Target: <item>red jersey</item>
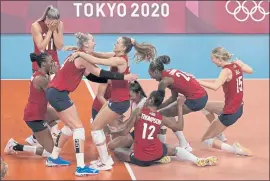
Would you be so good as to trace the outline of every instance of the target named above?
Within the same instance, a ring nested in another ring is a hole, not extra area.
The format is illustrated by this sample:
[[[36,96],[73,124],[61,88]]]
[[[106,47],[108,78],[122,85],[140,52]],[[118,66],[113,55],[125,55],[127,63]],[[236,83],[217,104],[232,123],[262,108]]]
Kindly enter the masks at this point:
[[[206,91],[198,82],[194,77],[189,75],[189,74],[179,70],[175,69],[167,69],[169,70],[164,70],[162,73],[162,78],[166,77],[170,77],[173,78],[174,82],[174,84],[168,87],[168,88],[177,92],[184,95],[187,99],[197,99],[202,97],[206,95]]]
[[[35,88],[33,84],[33,80],[38,76],[44,76],[46,75],[41,72],[37,71],[32,75],[30,82],[30,90],[28,100],[28,102],[24,110],[24,120],[27,121],[43,120],[45,119],[45,115],[47,111],[47,104],[48,102],[46,98],[45,93],[43,90],[39,90]]]
[[[142,161],[152,161],[157,159],[161,157],[163,153],[163,147],[161,142],[157,137],[160,131],[162,120],[162,115],[158,112],[152,112],[149,108],[145,107],[142,110],[141,116],[139,120],[137,120],[134,126],[134,157]]]
[[[72,62],[68,61],[68,60],[70,56],[68,56],[62,66],[55,75],[55,76],[50,82],[48,87],[52,87],[55,88],[60,91],[64,91],[73,92],[79,85],[81,81],[85,71],[85,68],[80,69],[75,66],[75,62],[73,60]]]
[[[57,63],[57,65],[59,65],[59,61],[56,47],[54,43],[53,34],[45,50],[45,52],[49,53],[52,57],[53,61]],[[40,21],[38,22],[41,28],[41,32],[43,39],[45,38],[48,31],[48,27],[47,26],[44,22],[45,21]],[[35,42],[34,43],[34,53],[39,54],[41,53],[37,46]],[[38,67],[37,62],[32,62],[32,69],[36,71],[37,69],[38,71]]]
[[[234,63],[232,63],[223,67],[223,68],[227,68],[231,70],[232,74],[232,79],[229,81],[224,83],[223,85],[223,89],[225,96],[225,105],[223,111],[224,114],[232,114],[236,112],[243,102],[243,73],[241,68],[238,64]]]
[[[103,105],[101,103],[98,99],[99,98],[95,97],[92,107],[92,108],[98,112],[99,112]],[[108,84],[107,88],[104,95],[104,97],[107,101],[111,96],[111,84]]]
[[[124,101],[129,100],[130,95],[129,94],[129,81],[125,80],[111,80],[112,85],[111,96],[110,100],[113,102],[122,102]],[[123,74],[129,74],[130,72],[130,71],[129,64]],[[116,67],[112,67],[111,70],[113,72],[118,72],[118,68]],[[128,57],[126,56],[122,56],[126,61],[128,64]]]

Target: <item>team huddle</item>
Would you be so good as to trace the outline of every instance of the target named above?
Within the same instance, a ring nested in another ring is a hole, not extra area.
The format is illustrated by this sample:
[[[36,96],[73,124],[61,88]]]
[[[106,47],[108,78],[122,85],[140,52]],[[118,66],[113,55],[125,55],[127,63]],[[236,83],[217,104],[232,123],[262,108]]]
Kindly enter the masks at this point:
[[[119,37],[116,41],[112,52],[95,52],[95,38],[90,34],[76,33],[77,46],[63,46],[63,24],[60,20],[60,14],[56,8],[49,6],[42,17],[31,26],[35,51],[29,55],[32,63],[33,74],[30,81],[30,91],[27,105],[25,106],[23,119],[34,134],[25,139],[29,145],[20,144],[11,138],[6,145],[5,153],[28,152],[47,158],[46,165],[50,167],[57,166],[67,166],[72,163],[59,156],[69,137],[73,137],[74,146],[77,164],[75,175],[80,176],[97,174],[101,171],[112,170],[114,162],[108,150],[112,152],[120,161],[127,162],[145,167],[155,164],[166,164],[170,162],[172,156],[191,162],[199,167],[210,166],[217,164],[217,158],[213,156],[202,158],[198,157],[192,153],[192,148],[183,134],[184,122],[184,115],[199,111],[203,113],[210,124],[205,133],[201,138],[201,142],[212,148],[219,149],[236,155],[251,156],[251,151],[237,143],[231,145],[226,143],[226,138],[224,132],[226,128],[234,124],[243,115],[243,73],[251,74],[253,71],[251,67],[239,60],[229,61],[233,56],[222,47],[215,47],[211,53],[211,59],[214,64],[222,69],[216,81],[212,82],[197,80],[193,75],[175,68],[165,69],[165,65],[170,64],[171,58],[166,55],[158,56],[155,46],[145,43],[140,43],[129,37]],[[85,130],[76,110],[76,106],[68,95],[77,89],[83,77],[93,82],[99,83],[98,91],[92,106],[91,130]],[[133,48],[135,52],[135,58],[137,62],[144,63],[149,66],[148,71],[151,78],[159,82],[158,86],[147,96],[138,80],[138,76],[130,72],[128,55]],[[86,164],[84,157],[85,131],[90,131],[92,140],[98,150],[99,158],[90,162],[90,165]],[[215,91],[222,87],[225,97],[225,102],[209,101],[207,92],[205,88]],[[168,128],[173,131],[179,143],[177,147],[166,143],[166,132]],[[62,49],[72,52],[60,67],[57,51]],[[165,101],[165,91],[167,87],[171,92],[170,97]],[[130,116],[126,120],[124,114],[130,109]],[[110,70],[102,69],[96,65],[108,66]],[[62,122],[64,125],[59,131],[58,122]]]

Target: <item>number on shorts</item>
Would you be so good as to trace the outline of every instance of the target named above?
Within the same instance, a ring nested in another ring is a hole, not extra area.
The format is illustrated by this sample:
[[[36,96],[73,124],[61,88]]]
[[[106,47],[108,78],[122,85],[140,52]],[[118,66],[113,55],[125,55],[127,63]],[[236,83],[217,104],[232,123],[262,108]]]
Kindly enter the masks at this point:
[[[244,77],[241,76],[236,79],[237,83],[237,93],[244,91],[243,90],[243,79],[242,78]]]
[[[143,132],[142,139],[146,139],[150,140],[154,139],[153,136],[153,134],[155,130],[155,126],[152,125],[148,127],[148,125],[149,124],[145,123],[143,125]],[[146,136],[147,132],[146,134],[147,130],[148,130],[152,131],[147,135],[149,136]]]

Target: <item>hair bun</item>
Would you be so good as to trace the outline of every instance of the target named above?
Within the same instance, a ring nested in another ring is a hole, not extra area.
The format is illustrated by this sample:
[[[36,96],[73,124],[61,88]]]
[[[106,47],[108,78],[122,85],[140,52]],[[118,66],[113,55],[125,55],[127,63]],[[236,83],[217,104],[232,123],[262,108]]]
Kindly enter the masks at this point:
[[[75,37],[79,39],[82,37],[82,33],[81,32],[77,32],[76,34],[75,32]]]
[[[165,91],[163,90],[158,90],[157,92],[160,96],[165,97]]]
[[[38,55],[34,53],[30,53],[30,58],[32,63],[33,62],[37,61],[37,59]]]

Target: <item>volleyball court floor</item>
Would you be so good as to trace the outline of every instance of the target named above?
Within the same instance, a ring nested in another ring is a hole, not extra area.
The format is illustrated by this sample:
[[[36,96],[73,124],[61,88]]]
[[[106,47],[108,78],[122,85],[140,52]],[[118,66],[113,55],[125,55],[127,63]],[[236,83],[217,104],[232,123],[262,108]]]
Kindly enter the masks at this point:
[[[242,157],[207,148],[200,144],[200,139],[209,124],[201,112],[196,113],[192,113],[184,117],[185,121],[185,126],[184,133],[193,148],[193,153],[198,156],[204,157],[212,155],[218,157],[218,165],[211,167],[199,168],[190,163],[179,161],[173,158],[171,163],[162,165],[157,165],[146,168],[138,167],[131,164],[127,164],[121,163],[113,156],[116,163],[112,171],[101,171],[97,176],[77,177],[74,174],[76,163],[72,139],[66,144],[61,155],[64,158],[71,161],[73,165],[66,167],[59,167],[49,168],[45,166],[45,159],[27,154],[9,155],[4,155],[4,147],[9,139],[13,138],[17,141],[25,144],[25,138],[29,136],[31,132],[22,119],[24,107],[27,101],[29,86],[29,80],[1,80],[1,155],[8,164],[9,170],[5,180],[85,180],[147,180],[187,180],[191,179],[208,180],[225,180],[234,179],[249,180],[262,179],[269,180],[269,79],[266,80],[246,80],[244,92],[244,113],[241,119],[234,125],[225,131],[228,142],[239,141],[243,146],[247,147],[253,151],[253,157]],[[97,159],[98,155],[90,136],[90,127],[89,120],[91,117],[91,107],[94,95],[97,90],[97,84],[86,81],[82,81],[79,87],[71,96],[78,110],[81,119],[85,127],[86,133],[85,160],[87,164],[92,160]],[[158,84],[152,80],[139,80],[148,95]],[[222,90],[216,92],[208,91],[210,100],[224,100]],[[173,133],[168,130],[167,137],[167,143],[177,145],[177,140]],[[166,96],[171,95],[167,91]]]

